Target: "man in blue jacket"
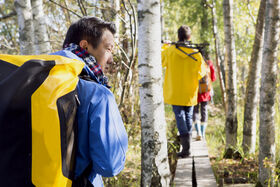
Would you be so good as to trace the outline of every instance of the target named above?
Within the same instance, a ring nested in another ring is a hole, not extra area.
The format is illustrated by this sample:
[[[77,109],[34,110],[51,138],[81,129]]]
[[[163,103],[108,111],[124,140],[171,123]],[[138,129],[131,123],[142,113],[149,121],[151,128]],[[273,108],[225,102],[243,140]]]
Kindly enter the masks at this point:
[[[102,177],[111,177],[118,174],[124,167],[128,141],[127,135],[123,123],[113,94],[109,89],[108,80],[104,73],[112,61],[112,52],[114,45],[114,40],[115,28],[114,24],[107,22],[95,17],[83,17],[69,27],[63,46],[63,50],[54,53],[51,55],[59,55],[73,59],[77,59],[85,63],[77,88],[79,104],[77,112],[78,132],[78,140],[75,169],[75,176],[76,180],[73,184],[74,186],[75,182],[77,186],[90,186],[92,185],[96,187],[103,186]]]

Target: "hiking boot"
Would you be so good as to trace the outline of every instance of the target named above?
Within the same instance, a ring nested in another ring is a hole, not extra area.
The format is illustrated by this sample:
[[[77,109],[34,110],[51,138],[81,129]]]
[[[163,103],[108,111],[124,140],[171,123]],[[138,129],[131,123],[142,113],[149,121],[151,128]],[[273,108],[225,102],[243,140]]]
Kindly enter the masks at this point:
[[[190,148],[191,138],[191,134],[187,134],[183,135],[180,135],[180,142],[182,146],[182,151],[178,153],[177,152],[177,157],[182,158],[186,158],[190,156]]]

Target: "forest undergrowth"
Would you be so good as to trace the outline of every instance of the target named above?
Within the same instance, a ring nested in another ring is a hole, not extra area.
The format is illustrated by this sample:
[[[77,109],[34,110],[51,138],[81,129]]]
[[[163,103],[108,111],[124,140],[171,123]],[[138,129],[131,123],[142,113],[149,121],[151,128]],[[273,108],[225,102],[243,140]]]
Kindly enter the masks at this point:
[[[238,103],[238,135],[237,139],[238,139],[237,147],[235,147],[235,151],[239,152],[241,154],[241,158],[231,159],[227,159],[223,158],[224,154],[225,146],[225,113],[223,108],[221,104],[210,105],[209,110],[209,114],[208,125],[206,133],[206,137],[209,154],[210,159],[212,166],[217,182],[220,186],[224,186],[224,184],[236,184],[245,183],[258,184],[258,169],[259,171],[258,162],[259,134],[259,115],[257,118],[257,131],[256,150],[254,154],[244,154],[242,147],[243,125],[244,112],[243,108],[244,104],[244,99],[240,99]],[[279,156],[280,150],[280,138],[279,133],[276,133],[275,139],[276,149],[276,165],[275,172],[276,176],[275,179],[279,183],[280,171],[280,160]],[[280,124],[280,112],[279,97],[276,101],[275,112],[275,123],[276,127],[275,132],[279,132]],[[214,102],[219,97],[219,93],[214,98]],[[215,90],[219,92],[217,86]],[[266,167],[270,167],[269,162]],[[278,96],[279,94],[279,88],[278,90]]]

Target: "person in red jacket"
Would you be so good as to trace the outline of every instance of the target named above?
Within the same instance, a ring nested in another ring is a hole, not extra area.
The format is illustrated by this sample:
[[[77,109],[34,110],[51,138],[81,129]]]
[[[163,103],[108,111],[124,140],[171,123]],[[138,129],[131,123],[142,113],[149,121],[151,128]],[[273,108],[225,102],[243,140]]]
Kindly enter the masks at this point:
[[[211,83],[215,81],[216,78],[215,73],[214,66],[212,62],[209,58],[207,51],[206,50],[203,54],[205,61],[208,66],[207,75],[201,79],[199,83],[198,100],[198,104],[194,107],[193,114],[193,119],[197,133],[197,135],[196,140],[200,140],[205,137],[205,132],[207,124],[208,116],[207,106],[209,101],[211,100],[211,96],[213,91],[212,88]],[[201,116],[200,121],[199,118],[199,107]]]

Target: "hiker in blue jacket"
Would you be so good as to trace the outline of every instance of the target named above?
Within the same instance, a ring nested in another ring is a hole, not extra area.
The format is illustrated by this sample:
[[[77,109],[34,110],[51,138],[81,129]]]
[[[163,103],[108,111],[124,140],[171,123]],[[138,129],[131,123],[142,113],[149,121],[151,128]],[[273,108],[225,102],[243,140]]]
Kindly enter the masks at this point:
[[[94,186],[96,187],[103,186],[102,176],[107,177],[111,177],[118,174],[124,167],[128,142],[128,138],[113,93],[109,90],[108,79],[103,73],[112,61],[112,52],[114,45],[114,40],[115,28],[114,24],[107,22],[95,17],[83,17],[69,27],[63,46],[63,50],[51,54],[58,55],[73,59],[77,59],[85,63],[84,68],[80,75],[80,79],[77,88],[79,104],[77,113],[78,131],[78,145],[75,168],[75,175],[77,186]]]

